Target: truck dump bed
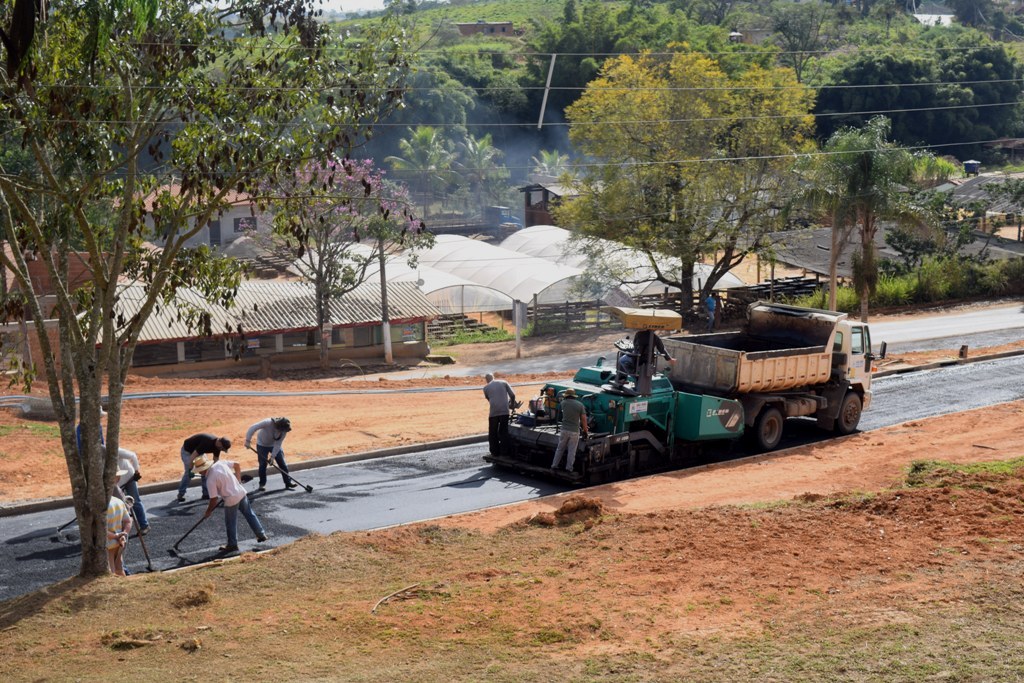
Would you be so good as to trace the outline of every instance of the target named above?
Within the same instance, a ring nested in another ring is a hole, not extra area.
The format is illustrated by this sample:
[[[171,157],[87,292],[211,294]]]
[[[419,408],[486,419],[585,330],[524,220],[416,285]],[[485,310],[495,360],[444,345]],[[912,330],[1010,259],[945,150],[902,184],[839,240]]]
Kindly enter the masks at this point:
[[[731,394],[783,391],[828,382],[832,368],[832,346],[836,324],[847,314],[757,302],[748,309],[748,321],[743,331],[728,333],[670,337],[663,340],[667,351],[677,360],[668,374],[674,385]]]

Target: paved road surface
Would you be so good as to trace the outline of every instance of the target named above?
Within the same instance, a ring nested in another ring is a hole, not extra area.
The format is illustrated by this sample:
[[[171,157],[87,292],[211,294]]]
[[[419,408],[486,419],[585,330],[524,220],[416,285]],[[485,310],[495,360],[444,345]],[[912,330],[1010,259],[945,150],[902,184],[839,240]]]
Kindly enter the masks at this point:
[[[281,490],[281,477],[271,477],[269,491],[251,495],[253,507],[271,534],[268,547],[287,543],[309,533],[372,529],[516,502],[564,491],[566,487],[493,468],[482,461],[484,443],[295,472],[303,483],[314,487],[313,492]],[[862,429],[868,430],[915,419],[1024,398],[1024,383],[1018,381],[1024,371],[1024,356],[906,374],[878,379],[874,408],[863,416]],[[77,572],[79,557],[76,525],[71,524],[66,535],[58,537],[55,529],[75,516],[70,508],[0,519],[0,587],[0,600],[38,589]],[[197,500],[198,488],[191,488],[191,500],[183,504],[174,503],[174,491],[144,497],[154,530],[146,538],[153,567],[159,571],[217,558],[216,548],[226,539],[220,510],[180,544],[180,558],[167,551],[199,518],[206,505]],[[822,438],[822,434],[808,424],[789,433],[782,448]],[[147,570],[137,539],[132,539],[127,556],[129,568],[136,573]],[[243,551],[258,548],[244,520],[239,518],[239,537]]]

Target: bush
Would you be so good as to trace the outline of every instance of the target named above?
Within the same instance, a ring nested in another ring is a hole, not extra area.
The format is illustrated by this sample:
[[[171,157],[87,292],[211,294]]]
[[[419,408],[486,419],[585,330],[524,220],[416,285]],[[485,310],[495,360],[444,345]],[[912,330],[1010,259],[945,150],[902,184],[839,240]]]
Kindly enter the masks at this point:
[[[1000,262],[994,266],[1002,276],[1001,280],[1005,291],[1001,293],[1015,295],[1024,294],[1024,258],[1019,258]]]
[[[914,302],[914,277],[905,275],[899,276],[883,276],[879,278],[874,296],[870,302],[871,306],[892,307],[904,306]]]

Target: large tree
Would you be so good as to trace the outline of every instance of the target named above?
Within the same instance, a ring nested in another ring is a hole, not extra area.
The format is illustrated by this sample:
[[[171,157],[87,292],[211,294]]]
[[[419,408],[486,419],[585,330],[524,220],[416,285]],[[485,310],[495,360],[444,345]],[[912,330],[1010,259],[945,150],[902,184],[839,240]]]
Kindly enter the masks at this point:
[[[81,576],[107,573],[104,516],[115,477],[124,384],[140,332],[153,310],[175,304],[178,289],[193,288],[211,301],[229,305],[239,281],[239,268],[207,247],[188,248],[188,244],[228,206],[233,192],[255,196],[277,177],[290,177],[304,161],[350,147],[363,138],[369,126],[400,99],[406,70],[404,34],[392,19],[340,50],[309,8],[294,0],[243,0],[215,5],[189,0],[106,2],[59,0],[37,6],[36,28],[27,41],[4,40],[8,68],[0,76],[0,108],[5,147],[20,146],[31,155],[30,169],[0,168],[0,230],[13,249],[1,258],[20,286],[3,304],[5,312],[23,305],[38,334],[42,355],[37,359],[58,423],[82,539]],[[37,283],[29,275],[29,259],[41,262],[52,286],[60,343],[50,341]],[[180,311],[198,332],[213,333],[209,313],[193,308]],[[75,251],[84,252],[88,268],[84,284],[75,288],[69,274]],[[127,281],[140,300],[129,318],[120,304]],[[19,26],[18,5],[0,7],[0,26]],[[100,445],[100,409],[105,400],[109,416],[105,450]],[[76,446],[75,428],[80,420],[83,436],[81,453]],[[160,249],[146,248],[146,240],[160,244]]]
[[[795,191],[794,175],[788,172],[793,155],[811,148],[811,92],[797,83],[791,70],[751,67],[733,77],[723,72],[715,61],[699,54],[680,52],[667,61],[646,57],[621,57],[610,63],[599,78],[589,84],[582,98],[568,109],[571,141],[590,161],[579,165],[578,197],[565,199],[555,214],[560,223],[587,236],[615,240],[645,253],[658,280],[690,294],[695,263],[707,259],[713,263],[712,274],[701,286],[705,291],[748,253],[768,249],[768,235],[783,223],[787,203]]]
[[[803,82],[803,72],[810,61],[817,58],[828,42],[827,30],[834,11],[827,4],[809,4],[790,2],[780,2],[771,7],[771,26],[774,33],[772,39],[782,49],[778,59],[782,64],[790,66],[794,69],[797,81]]]

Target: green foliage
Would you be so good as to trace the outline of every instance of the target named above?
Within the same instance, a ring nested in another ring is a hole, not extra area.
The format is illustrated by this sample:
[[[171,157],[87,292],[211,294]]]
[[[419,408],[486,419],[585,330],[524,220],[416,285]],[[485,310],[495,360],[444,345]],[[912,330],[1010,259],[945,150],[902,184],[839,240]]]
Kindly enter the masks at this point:
[[[975,31],[953,28],[925,33],[916,41],[890,47],[880,53],[875,42],[870,49],[835,58],[832,74],[821,79],[816,111],[819,116],[819,134],[827,136],[844,126],[861,126],[869,115],[855,112],[890,112],[893,138],[903,144],[949,145],[985,141],[1014,134],[1021,113],[1017,104],[1024,87],[1021,64],[1005,46],[992,42]],[[850,86],[874,86],[828,88],[829,85]]]
[[[492,343],[509,341],[514,339],[514,335],[505,330],[492,328],[479,330],[463,328],[457,328],[447,339],[431,339],[430,343],[432,347],[441,347],[465,344]]]
[[[904,277],[882,276],[877,281],[872,302],[874,306],[885,307],[898,307],[905,306],[913,302],[915,291],[912,279]]]
[[[934,303],[957,299],[1024,294],[1024,258],[991,263],[980,263],[968,259],[928,257],[917,268],[909,272],[893,275],[882,275],[870,300],[871,307],[901,307],[915,304]],[[856,313],[860,306],[860,299],[853,287],[838,287],[836,310]],[[823,288],[810,295],[790,299],[796,305],[828,309],[827,291]]]
[[[596,161],[580,169],[575,188],[577,197],[564,199],[555,210],[555,220],[589,238],[616,240],[648,256],[651,262],[651,278],[689,293],[693,285],[693,264],[704,255],[715,257],[707,283],[714,282],[746,254],[762,247],[766,235],[778,227],[782,219],[778,207],[786,207],[797,190],[791,157],[811,148],[810,90],[801,87],[787,68],[764,69],[756,64],[734,74],[726,71],[720,63],[696,52],[680,51],[667,61],[653,55],[623,56],[609,61],[601,74],[566,112],[571,125],[570,138],[580,153]],[[641,277],[633,269],[615,265],[613,253],[595,267],[625,282]]]

